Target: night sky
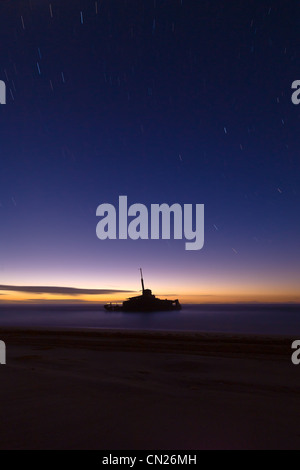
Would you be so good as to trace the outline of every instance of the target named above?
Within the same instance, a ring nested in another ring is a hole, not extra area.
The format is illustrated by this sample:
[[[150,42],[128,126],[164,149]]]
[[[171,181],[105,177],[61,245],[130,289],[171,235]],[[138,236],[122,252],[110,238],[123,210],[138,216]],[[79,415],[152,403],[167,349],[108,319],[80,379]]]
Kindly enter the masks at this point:
[[[2,0],[0,4],[0,77],[7,85],[7,105],[0,105],[0,284],[14,286],[52,286],[107,290],[101,295],[74,296],[68,292],[21,293],[1,290],[1,300],[72,298],[91,300],[123,298],[124,294],[107,291],[139,290],[139,266],[144,268],[146,285],[159,295],[175,295],[186,302],[268,301],[273,302],[300,301],[300,225],[299,221],[300,191],[299,128],[300,106],[292,105],[292,82],[300,79],[299,45],[300,5],[295,1],[118,0],[114,1],[67,0]],[[184,240],[114,240],[100,241],[96,236],[96,209],[101,202],[117,205],[119,195],[127,195],[129,204],[178,203],[205,204],[205,247],[199,251],[185,251]]]

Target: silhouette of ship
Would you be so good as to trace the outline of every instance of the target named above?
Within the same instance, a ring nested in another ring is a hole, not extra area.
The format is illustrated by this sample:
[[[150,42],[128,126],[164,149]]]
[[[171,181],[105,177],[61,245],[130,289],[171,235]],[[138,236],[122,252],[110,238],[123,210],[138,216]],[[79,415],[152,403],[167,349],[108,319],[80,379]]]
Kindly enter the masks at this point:
[[[142,295],[130,298],[124,301],[122,305],[118,304],[114,304],[110,303],[105,305],[105,309],[108,311],[139,312],[169,311],[172,310],[181,310],[181,305],[178,299],[174,300],[162,300],[153,295],[151,289],[145,289],[144,284],[142,269],[140,269],[141,275],[142,291]]]

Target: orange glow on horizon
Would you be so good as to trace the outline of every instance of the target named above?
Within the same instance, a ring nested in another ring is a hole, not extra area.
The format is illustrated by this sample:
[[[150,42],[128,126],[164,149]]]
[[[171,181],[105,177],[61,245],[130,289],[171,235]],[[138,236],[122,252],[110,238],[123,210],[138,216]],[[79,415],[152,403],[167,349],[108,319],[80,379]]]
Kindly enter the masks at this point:
[[[277,289],[267,290],[257,289],[255,290],[251,288],[244,291],[238,290],[234,291],[231,289],[221,289],[218,291],[211,291],[206,293],[186,292],[183,289],[175,295],[165,294],[167,290],[153,291],[156,297],[173,299],[178,298],[182,304],[199,304],[222,303],[226,304],[242,302],[281,303],[300,303],[300,296],[298,292],[292,291],[288,292],[282,288],[282,292]],[[108,294],[88,295],[76,295],[38,294],[4,291],[0,291],[0,303],[35,303],[42,302],[83,303],[94,303],[121,302],[126,299],[140,294],[139,291]]]

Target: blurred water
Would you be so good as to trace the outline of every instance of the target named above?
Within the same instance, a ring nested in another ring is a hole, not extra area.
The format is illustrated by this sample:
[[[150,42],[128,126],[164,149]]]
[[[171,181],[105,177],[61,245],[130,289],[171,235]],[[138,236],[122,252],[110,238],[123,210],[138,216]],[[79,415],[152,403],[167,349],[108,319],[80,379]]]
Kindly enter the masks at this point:
[[[66,305],[61,306],[55,305],[8,306],[0,305],[0,326],[47,327],[89,328],[154,330],[219,332],[265,334],[300,335],[300,306],[291,304],[283,305],[233,304],[235,305],[186,305],[181,311],[146,313],[105,312],[103,305],[82,306]]]

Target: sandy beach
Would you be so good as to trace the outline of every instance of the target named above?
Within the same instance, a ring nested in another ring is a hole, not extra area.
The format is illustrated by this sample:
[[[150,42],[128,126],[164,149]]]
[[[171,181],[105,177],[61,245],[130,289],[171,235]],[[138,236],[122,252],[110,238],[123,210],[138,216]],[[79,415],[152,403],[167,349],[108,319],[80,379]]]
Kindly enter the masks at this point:
[[[300,449],[299,418],[300,369],[291,364],[291,343],[296,338],[190,333],[149,332],[106,330],[32,330],[0,328],[0,339],[7,343],[7,366],[0,366],[1,387],[0,392],[0,449],[82,449],[175,450],[210,449]]]

